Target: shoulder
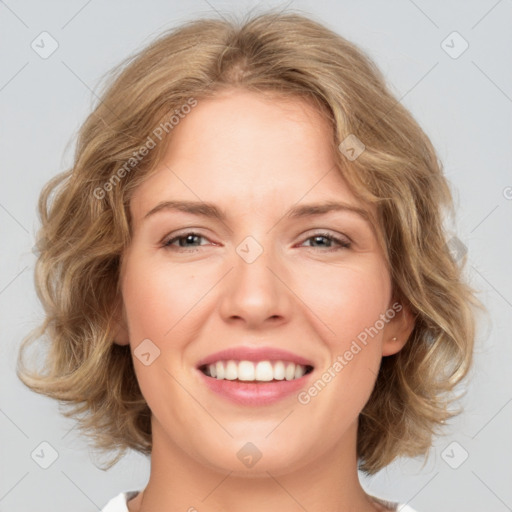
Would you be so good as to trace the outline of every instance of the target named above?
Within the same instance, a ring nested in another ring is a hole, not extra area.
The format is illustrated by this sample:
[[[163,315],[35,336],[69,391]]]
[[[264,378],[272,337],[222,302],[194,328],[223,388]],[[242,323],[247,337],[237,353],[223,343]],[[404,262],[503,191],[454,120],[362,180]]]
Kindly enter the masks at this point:
[[[101,510],[101,512],[128,512],[127,502],[138,494],[139,491],[124,491],[119,494],[110,500]]]

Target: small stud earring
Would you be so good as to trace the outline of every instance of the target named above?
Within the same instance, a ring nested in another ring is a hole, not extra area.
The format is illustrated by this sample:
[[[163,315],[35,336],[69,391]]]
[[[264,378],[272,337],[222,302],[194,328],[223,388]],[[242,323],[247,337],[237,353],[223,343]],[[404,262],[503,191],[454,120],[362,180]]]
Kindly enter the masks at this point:
[[[392,340],[393,341],[397,341],[397,337],[393,337]]]

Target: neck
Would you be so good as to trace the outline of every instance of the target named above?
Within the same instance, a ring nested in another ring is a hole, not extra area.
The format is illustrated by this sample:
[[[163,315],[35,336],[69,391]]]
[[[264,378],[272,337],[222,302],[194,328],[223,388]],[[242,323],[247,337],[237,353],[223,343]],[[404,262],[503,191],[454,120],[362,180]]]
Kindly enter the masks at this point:
[[[356,445],[357,423],[351,426],[340,444],[335,449],[312,458],[308,464],[296,468],[290,471],[286,465],[281,472],[265,470],[247,475],[235,470],[221,470],[198,461],[170,439],[160,424],[153,417],[152,424],[153,444],[150,479],[144,491],[138,494],[128,505],[130,512],[153,512],[163,510],[170,512],[219,512],[227,510],[243,510],[247,512],[268,512],[285,510],[289,512],[313,512],[327,510],[342,512],[357,510],[361,512],[373,512],[383,509],[370,499],[360,485],[357,470]]]

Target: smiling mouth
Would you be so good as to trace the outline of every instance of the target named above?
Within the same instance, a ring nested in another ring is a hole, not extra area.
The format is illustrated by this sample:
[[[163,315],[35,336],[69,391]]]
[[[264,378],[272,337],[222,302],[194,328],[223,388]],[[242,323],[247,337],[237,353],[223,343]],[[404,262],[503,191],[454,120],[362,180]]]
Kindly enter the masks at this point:
[[[257,362],[242,360],[238,361],[234,360],[222,360],[200,366],[199,370],[208,377],[214,378],[218,380],[227,380],[243,382],[260,383],[280,381],[285,380],[289,381],[299,379],[313,371],[313,367],[309,365],[303,365],[281,360],[275,361],[266,360]]]

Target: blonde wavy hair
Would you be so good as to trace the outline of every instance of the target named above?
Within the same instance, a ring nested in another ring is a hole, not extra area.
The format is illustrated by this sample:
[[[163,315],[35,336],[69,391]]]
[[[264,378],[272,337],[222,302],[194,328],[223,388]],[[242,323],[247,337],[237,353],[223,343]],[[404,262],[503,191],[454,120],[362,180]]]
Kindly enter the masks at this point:
[[[118,329],[116,321],[122,299],[119,284],[120,260],[131,239],[130,199],[135,189],[151,174],[162,157],[172,129],[150,151],[143,152],[158,126],[171,126],[169,121],[185,104],[214,96],[222,89],[235,87],[273,96],[278,102],[300,97],[314,103],[333,129],[332,146],[339,169],[358,198],[377,207],[380,242],[385,250],[395,297],[415,314],[415,326],[405,347],[395,355],[384,357],[372,395],[360,415],[357,445],[360,470],[372,475],[398,457],[426,454],[439,427],[461,410],[449,410],[456,399],[454,387],[467,375],[472,363],[475,328],[475,306],[481,307],[472,290],[463,280],[462,267],[449,251],[443,215],[455,216],[450,190],[431,142],[407,110],[394,97],[377,67],[360,49],[320,23],[298,13],[270,11],[243,19],[198,19],[167,32],[111,72],[98,104],[80,128],[73,167],[50,180],[41,191],[38,207],[42,225],[37,235],[36,291],[45,311],[45,322],[23,339],[18,358],[17,375],[27,387],[67,404],[66,417],[76,417],[80,428],[102,452],[118,452],[107,467],[116,463],[128,448],[150,455],[152,444],[150,410],[139,389],[129,347],[113,343]],[[48,349],[42,370],[26,367],[27,347],[44,337]],[[337,147],[348,135],[355,135],[366,147],[357,159],[348,159]]]

